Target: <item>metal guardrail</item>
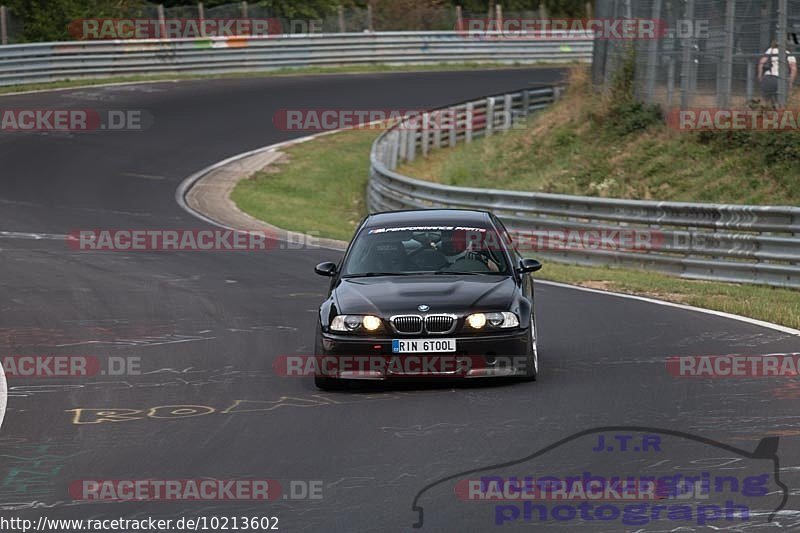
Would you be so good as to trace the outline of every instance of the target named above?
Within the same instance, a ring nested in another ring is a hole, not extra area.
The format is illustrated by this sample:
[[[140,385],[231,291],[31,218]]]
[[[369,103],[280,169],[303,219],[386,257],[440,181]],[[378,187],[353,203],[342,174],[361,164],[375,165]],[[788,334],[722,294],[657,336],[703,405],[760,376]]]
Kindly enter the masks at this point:
[[[464,62],[487,62],[520,63],[590,61],[593,47],[592,34],[579,32],[567,38],[516,37],[512,39],[495,39],[491,32],[479,37],[460,32],[446,32],[402,32],[315,34],[200,39],[84,41],[10,45],[0,47],[0,86],[84,78],[179,73],[218,73],[269,70],[291,67],[330,66],[346,64],[426,64]]]
[[[583,240],[582,245],[538,246],[536,253],[555,261],[583,265],[606,265],[647,269],[694,279],[748,283],[800,288],[800,208],[627,200],[449,186],[411,178],[395,172],[398,164],[435,149],[491,135],[516,126],[532,113],[549,105],[560,95],[561,87],[517,91],[428,112],[416,117],[408,117],[382,134],[373,144],[367,197],[369,212],[425,208],[467,208],[488,209],[497,214],[518,239],[528,239],[557,234],[591,235],[635,232],[647,236],[646,246],[596,246],[598,239]]]

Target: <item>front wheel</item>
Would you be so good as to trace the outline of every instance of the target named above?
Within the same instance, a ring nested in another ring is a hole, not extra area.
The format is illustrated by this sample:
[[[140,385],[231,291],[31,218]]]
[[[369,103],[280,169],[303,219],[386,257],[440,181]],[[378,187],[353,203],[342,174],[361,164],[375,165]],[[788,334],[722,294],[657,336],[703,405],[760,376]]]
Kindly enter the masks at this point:
[[[531,319],[528,340],[528,352],[526,362],[526,368],[525,381],[536,381],[539,375],[539,358],[537,340],[537,335],[535,323],[535,318],[532,314]]]
[[[315,386],[321,390],[326,391],[340,390],[346,387],[342,380],[322,375],[314,375]],[[322,339],[321,326],[317,323],[314,355],[318,362],[320,356],[324,355],[322,344]]]

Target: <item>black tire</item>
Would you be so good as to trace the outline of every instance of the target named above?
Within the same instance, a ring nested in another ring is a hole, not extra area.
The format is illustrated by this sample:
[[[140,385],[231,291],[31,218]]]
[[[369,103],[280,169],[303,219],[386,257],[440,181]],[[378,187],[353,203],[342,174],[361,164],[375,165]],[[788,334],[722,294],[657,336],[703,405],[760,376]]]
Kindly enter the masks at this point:
[[[528,350],[526,362],[526,374],[523,379],[525,381],[532,382],[537,380],[539,376],[539,355],[538,351],[537,340],[535,337],[535,330],[536,330],[534,317],[532,315],[531,320],[531,327],[529,328],[528,339]]]
[[[328,391],[340,390],[344,388],[344,383],[338,379],[325,376],[315,375],[314,379],[315,385],[319,390]],[[317,323],[315,345],[315,358],[323,355],[321,327]]]

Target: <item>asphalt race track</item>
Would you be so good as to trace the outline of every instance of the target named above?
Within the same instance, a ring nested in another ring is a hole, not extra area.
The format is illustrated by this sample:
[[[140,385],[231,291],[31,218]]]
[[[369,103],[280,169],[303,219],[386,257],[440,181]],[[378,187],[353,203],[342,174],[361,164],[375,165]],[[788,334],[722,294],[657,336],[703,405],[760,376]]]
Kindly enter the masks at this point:
[[[206,227],[175,204],[174,191],[185,176],[227,157],[302,134],[275,130],[272,114],[284,108],[427,108],[559,79],[563,72],[551,69],[482,72],[339,75],[189,81],[77,89],[0,98],[4,108],[146,109],[155,122],[144,132],[0,133],[0,233],[0,278],[0,355],[34,354],[140,358],[141,372],[76,378],[9,377],[8,410],[0,432],[0,510],[5,517],[96,518],[276,516],[283,531],[393,531],[410,529],[420,516],[411,506],[424,487],[449,476],[522,458],[575,433],[602,426],[637,426],[682,431],[752,452],[763,437],[779,436],[780,479],[789,488],[789,499],[770,524],[719,521],[717,528],[740,531],[800,528],[800,389],[795,378],[688,380],[669,375],[664,361],[674,355],[800,353],[800,340],[789,334],[717,316],[550,285],[538,285],[536,301],[543,369],[539,382],[454,386],[406,385],[321,394],[309,379],[279,377],[272,362],[281,355],[312,353],[316,307],[324,296],[327,281],[313,274],[313,265],[338,255],[325,249],[277,249],[266,252],[90,252],[71,250],[63,236],[77,229],[146,229]],[[82,501],[71,496],[70,485],[81,480],[200,479],[277,479],[287,491],[294,481],[321,482],[322,498],[281,497],[274,501]],[[436,495],[439,485],[423,494],[425,529],[460,531],[490,531],[496,515],[483,504],[457,501],[450,488]],[[674,448],[645,457],[651,467],[673,459],[736,473],[736,454],[697,442],[691,452]],[[625,456],[566,446],[546,463],[559,473],[615,468]],[[503,525],[538,530],[548,525],[568,531],[669,531],[681,524],[623,526],[615,522],[552,522]]]

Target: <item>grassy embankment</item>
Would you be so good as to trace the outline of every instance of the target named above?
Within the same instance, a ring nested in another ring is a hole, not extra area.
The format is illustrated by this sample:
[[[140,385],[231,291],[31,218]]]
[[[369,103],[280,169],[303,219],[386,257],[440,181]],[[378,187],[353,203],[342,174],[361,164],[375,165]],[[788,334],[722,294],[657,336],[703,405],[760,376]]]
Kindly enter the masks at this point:
[[[659,110],[639,104],[626,96],[629,89],[622,87],[605,97],[597,96],[584,69],[574,69],[566,97],[522,127],[500,135],[449,150],[439,150],[398,169],[405,174],[446,184],[621,198],[749,204],[800,205],[800,134],[785,132],[692,133],[677,131],[666,126]]]

